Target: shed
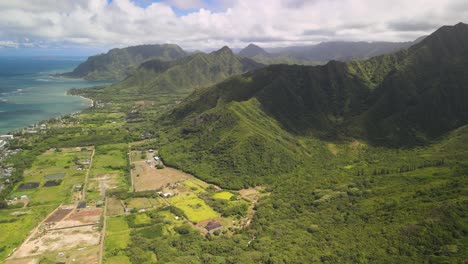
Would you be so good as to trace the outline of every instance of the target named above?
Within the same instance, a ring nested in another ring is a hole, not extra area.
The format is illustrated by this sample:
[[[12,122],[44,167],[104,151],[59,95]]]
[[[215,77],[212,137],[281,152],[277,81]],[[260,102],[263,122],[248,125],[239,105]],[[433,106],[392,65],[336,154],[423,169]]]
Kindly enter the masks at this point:
[[[211,233],[218,229],[222,228],[222,225],[219,223],[214,221],[210,221],[205,227],[206,230]]]
[[[86,208],[87,205],[86,202],[82,201],[83,202],[79,202],[77,206],[77,209],[81,209]]]

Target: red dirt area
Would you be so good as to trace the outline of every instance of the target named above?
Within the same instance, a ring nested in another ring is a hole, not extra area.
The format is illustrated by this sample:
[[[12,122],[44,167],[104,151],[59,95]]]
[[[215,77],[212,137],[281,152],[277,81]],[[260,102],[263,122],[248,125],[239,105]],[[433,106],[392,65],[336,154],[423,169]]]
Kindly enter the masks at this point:
[[[45,223],[49,223],[58,222],[65,218],[73,209],[58,209],[50,216],[45,220]]]
[[[103,210],[99,208],[97,209],[92,208],[94,209],[85,209],[78,211],[77,211],[70,215],[67,219],[70,220],[74,220],[79,221],[83,223],[94,223],[98,221],[99,221],[102,211]]]

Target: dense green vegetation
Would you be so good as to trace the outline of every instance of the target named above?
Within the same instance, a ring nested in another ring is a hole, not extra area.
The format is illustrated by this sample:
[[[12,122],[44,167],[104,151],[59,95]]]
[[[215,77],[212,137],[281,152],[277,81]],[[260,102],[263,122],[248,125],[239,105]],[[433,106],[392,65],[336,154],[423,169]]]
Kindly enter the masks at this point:
[[[132,94],[133,98],[143,95],[178,94],[186,94],[196,89],[217,83],[233,75],[243,73],[264,66],[252,60],[234,55],[228,47],[223,47],[222,49],[208,54],[202,53],[198,53],[173,61],[150,60],[142,64],[134,74],[123,81],[107,88],[105,92],[119,96]]]
[[[107,53],[94,56],[88,58],[87,61],[81,64],[71,72],[62,74],[60,76],[78,78],[84,78],[90,80],[121,80],[125,78],[129,75],[143,62],[150,59],[171,60],[177,59],[188,55],[179,46],[172,44],[156,45],[145,45],[135,46],[119,49],[112,49]]]
[[[15,187],[26,170],[38,161],[37,156],[50,147],[94,145],[96,150],[96,174],[119,173],[124,176],[128,170],[125,153],[128,144],[142,141],[132,150],[156,148],[166,164],[176,167],[231,191],[200,191],[196,185],[185,184],[194,194],[169,198],[176,205],[108,218],[104,260],[106,263],[464,263],[468,259],[468,107],[463,103],[467,101],[468,25],[445,26],[412,48],[364,61],[341,63],[340,61],[317,67],[277,65],[233,77],[214,86],[198,89],[180,104],[175,104],[178,94],[159,97],[149,92],[145,102],[131,92],[144,91],[145,85],[125,86],[122,83],[110,88],[86,89],[78,92],[103,102],[75,117],[68,117],[46,132],[29,136],[16,144],[25,150],[10,160],[22,173],[15,175]],[[218,231],[204,235],[182,218],[187,217],[192,223],[220,215],[235,216],[245,215],[245,202],[233,190],[251,186],[264,186],[266,192],[255,206],[253,220],[243,228]],[[135,198],[155,199],[155,192],[130,193],[128,188],[119,188],[107,193],[128,203],[143,203]],[[7,210],[1,210],[0,221],[11,221],[15,218]],[[173,63],[156,64],[154,71],[166,71],[165,66]],[[127,89],[128,93],[114,93],[116,87]]]

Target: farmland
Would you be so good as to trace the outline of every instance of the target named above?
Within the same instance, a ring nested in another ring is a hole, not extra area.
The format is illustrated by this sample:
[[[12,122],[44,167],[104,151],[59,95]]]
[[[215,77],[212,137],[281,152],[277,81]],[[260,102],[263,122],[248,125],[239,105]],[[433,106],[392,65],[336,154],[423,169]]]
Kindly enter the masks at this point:
[[[49,204],[57,205],[61,203],[66,203],[71,201],[72,197],[72,189],[74,185],[84,183],[88,165],[81,165],[81,163],[90,159],[92,154],[92,148],[70,148],[66,149],[61,149],[49,150],[38,156],[30,168],[24,172],[24,181],[18,185],[15,191],[10,194],[11,199],[25,195],[29,198],[29,206]],[[60,184],[53,186],[44,186],[45,183],[52,180],[59,180]],[[28,189],[21,188],[26,183],[36,183],[38,186]]]
[[[207,205],[204,201],[193,194],[185,194],[185,195],[173,197],[167,200],[176,207],[182,210],[187,217],[190,221],[196,223],[205,220],[213,218],[219,217],[220,215]]]

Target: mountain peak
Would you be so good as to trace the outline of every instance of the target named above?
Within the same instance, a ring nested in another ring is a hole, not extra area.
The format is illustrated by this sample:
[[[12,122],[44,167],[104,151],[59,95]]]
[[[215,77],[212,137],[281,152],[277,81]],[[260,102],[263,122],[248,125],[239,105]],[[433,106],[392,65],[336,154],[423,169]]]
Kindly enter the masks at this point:
[[[227,46],[223,46],[222,48],[218,50],[213,52],[213,54],[220,55],[224,54],[228,55],[232,55],[234,54],[232,50]]]
[[[254,44],[249,44],[248,46],[243,49],[239,52],[239,55],[250,58],[254,57],[258,55],[268,55],[268,54],[265,50],[258,46]]]

